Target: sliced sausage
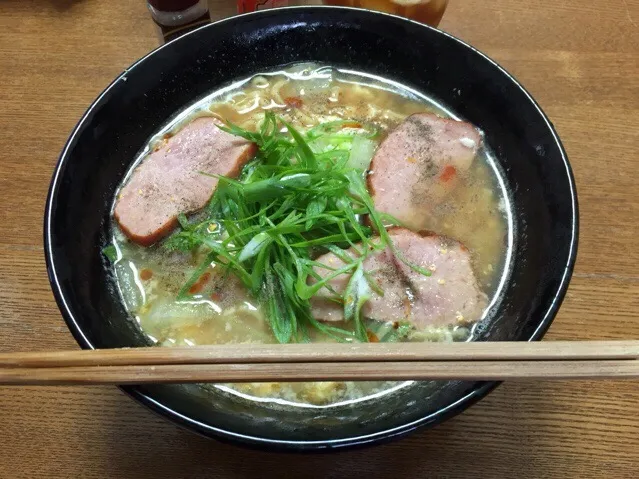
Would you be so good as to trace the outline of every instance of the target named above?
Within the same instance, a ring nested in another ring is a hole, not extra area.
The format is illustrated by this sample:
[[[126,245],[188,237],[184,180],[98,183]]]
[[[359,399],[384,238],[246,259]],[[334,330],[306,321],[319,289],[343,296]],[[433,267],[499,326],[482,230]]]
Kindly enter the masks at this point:
[[[389,249],[371,254],[364,262],[364,270],[377,282],[384,294],[380,295],[373,291],[371,299],[364,305],[362,312],[364,316],[382,321],[409,321],[419,328],[472,323],[481,319],[487,304],[487,298],[479,289],[471,264],[469,252],[461,243],[438,235],[423,235],[401,228],[394,228],[389,234],[395,246],[407,260],[431,271],[431,277],[415,271],[401,261]],[[327,321],[343,320],[343,305],[333,300],[334,295],[324,287],[312,300],[312,311],[316,319]],[[324,277],[332,270],[342,267],[345,263],[330,252],[316,260],[329,268],[316,268],[316,272]],[[350,274],[342,274],[328,283],[339,294],[343,293],[350,278]],[[354,256],[355,252],[348,249],[347,254]]]
[[[378,210],[393,215],[411,229],[418,230],[425,227],[429,209],[440,202],[456,185],[461,177],[470,167],[482,140],[479,131],[469,123],[441,118],[431,113],[418,113],[410,116],[386,137],[372,159],[368,181],[370,190]]]
[[[177,225],[177,216],[181,213],[190,213],[201,209],[209,201],[218,182],[217,178],[204,175],[200,172],[234,177],[238,175],[242,167],[255,153],[256,145],[218,129],[218,120],[211,117],[200,117],[185,126],[144,159],[134,171],[117,198],[114,215],[121,229],[133,241],[146,247],[165,237]]]

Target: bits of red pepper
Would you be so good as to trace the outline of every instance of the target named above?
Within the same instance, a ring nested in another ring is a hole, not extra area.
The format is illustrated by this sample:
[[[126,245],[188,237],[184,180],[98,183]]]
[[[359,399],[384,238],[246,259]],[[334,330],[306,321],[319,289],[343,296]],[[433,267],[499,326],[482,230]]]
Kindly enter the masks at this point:
[[[197,282],[192,285],[189,289],[189,294],[193,295],[194,294],[201,292],[205,284],[210,280],[211,275],[212,274],[208,272],[206,273],[205,273],[199,278]]]
[[[143,268],[145,269],[141,269],[139,273],[139,276],[141,280],[146,281],[150,280],[152,278],[153,274],[152,270],[147,268]]]
[[[440,176],[440,180],[443,182],[447,182],[453,179],[455,176],[457,172],[454,166],[449,165],[445,167],[444,168]]]
[[[286,105],[292,108],[301,108],[303,105],[303,101],[301,98],[297,97],[287,97],[283,99],[285,100],[283,101],[287,104]]]

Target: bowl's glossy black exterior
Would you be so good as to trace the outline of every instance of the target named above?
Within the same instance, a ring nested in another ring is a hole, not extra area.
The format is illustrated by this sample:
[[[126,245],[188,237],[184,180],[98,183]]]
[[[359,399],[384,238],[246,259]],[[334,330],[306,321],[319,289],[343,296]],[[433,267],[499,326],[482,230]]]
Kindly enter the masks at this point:
[[[142,345],[146,343],[113,292],[99,251],[108,234],[110,207],[114,192],[137,153],[152,134],[179,110],[230,81],[292,62],[315,61],[376,74],[395,80],[435,97],[482,129],[504,171],[513,195],[517,239],[512,277],[495,319],[483,332],[483,340],[539,340],[556,314],[566,290],[576,256],[578,219],[576,194],[572,174],[563,149],[553,127],[529,94],[506,72],[480,52],[443,32],[397,17],[360,10],[314,7],[265,11],[221,21],[202,28],[160,48],[131,66],[101,94],[77,125],[63,151],[52,180],[45,216],[45,245],[48,270],[54,294],[68,326],[83,349]],[[167,417],[202,434],[249,444],[294,449],[318,449],[363,444],[401,435],[419,426],[434,424],[458,413],[488,393],[496,383],[459,382],[451,383],[424,383],[401,391],[381,401],[370,401],[355,408],[343,407],[289,410],[270,405],[250,405],[219,393],[209,398],[193,386],[126,387],[131,396]]]

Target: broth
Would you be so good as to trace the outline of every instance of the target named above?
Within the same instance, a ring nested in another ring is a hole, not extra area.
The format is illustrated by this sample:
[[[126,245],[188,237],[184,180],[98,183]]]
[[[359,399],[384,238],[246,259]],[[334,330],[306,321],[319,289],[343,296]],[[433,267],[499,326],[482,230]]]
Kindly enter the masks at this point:
[[[176,300],[178,292],[203,260],[202,254],[167,253],[160,245],[143,247],[129,241],[114,222],[113,242],[117,250],[117,259],[112,265],[115,281],[127,310],[152,342],[162,346],[186,346],[223,343],[276,343],[259,301],[249,295],[238,279],[223,273],[219,267],[210,269],[190,288],[191,298]],[[445,117],[456,117],[435,101],[394,82],[364,74],[315,65],[299,64],[280,71],[261,73],[215,92],[183,111],[153,138],[141,153],[136,164],[181,126],[200,116],[213,116],[255,132],[264,119],[265,112],[272,111],[303,132],[321,123],[339,120],[351,120],[374,125],[384,137],[411,114],[426,111]],[[483,146],[470,168],[461,178],[461,184],[426,217],[425,228],[458,240],[469,249],[473,268],[481,289],[490,300],[481,321],[490,321],[490,306],[499,300],[500,290],[507,277],[513,235],[508,196],[500,172],[487,149]],[[410,382],[370,382],[279,383],[215,385],[219,389],[248,398],[263,398],[302,406],[327,405],[388,393],[397,388],[408,386]],[[477,324],[460,324],[447,327],[427,327],[415,332],[409,340],[436,341],[472,341]],[[311,330],[310,339],[317,342],[334,340],[316,330]]]

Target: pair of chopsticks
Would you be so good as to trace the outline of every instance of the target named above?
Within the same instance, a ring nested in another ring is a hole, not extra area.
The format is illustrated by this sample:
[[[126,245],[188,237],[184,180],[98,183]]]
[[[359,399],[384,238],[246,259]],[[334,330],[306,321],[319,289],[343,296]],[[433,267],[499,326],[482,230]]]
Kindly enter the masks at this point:
[[[559,341],[555,342],[509,342],[350,344],[224,345],[170,348],[154,347],[79,351],[0,353],[0,385],[78,385],[217,382],[256,382],[354,380],[428,380],[433,379],[488,380],[537,379],[606,379],[639,378],[639,341]]]

